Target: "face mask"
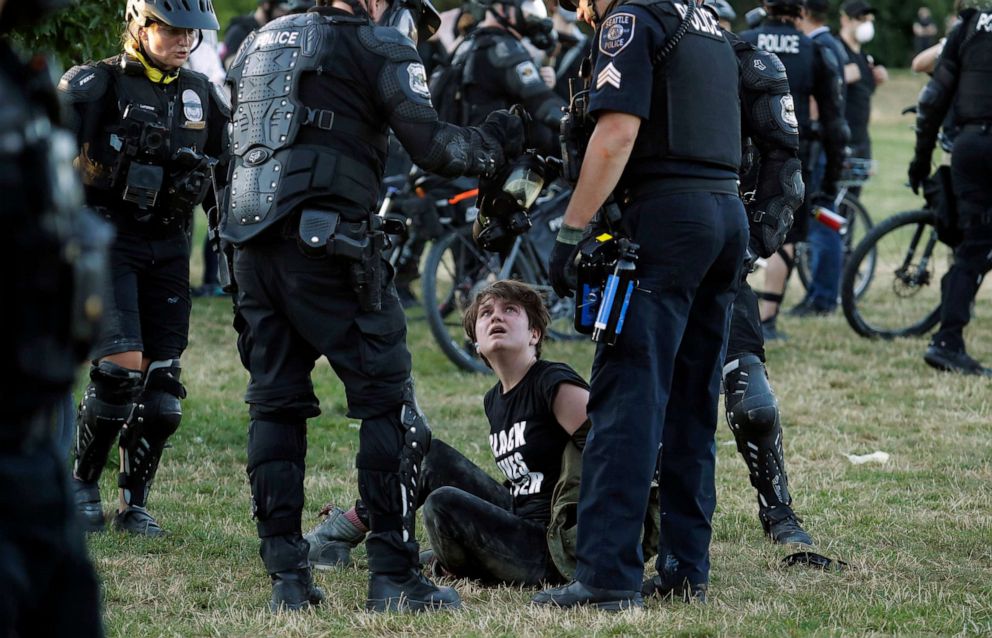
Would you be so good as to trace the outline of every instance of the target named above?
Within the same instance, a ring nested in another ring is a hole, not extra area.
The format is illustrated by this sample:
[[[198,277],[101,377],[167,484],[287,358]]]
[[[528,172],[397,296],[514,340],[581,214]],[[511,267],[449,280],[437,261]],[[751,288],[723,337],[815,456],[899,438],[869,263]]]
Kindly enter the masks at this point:
[[[868,43],[874,38],[875,30],[873,21],[866,21],[861,23],[856,27],[854,35],[857,41],[862,44]]]

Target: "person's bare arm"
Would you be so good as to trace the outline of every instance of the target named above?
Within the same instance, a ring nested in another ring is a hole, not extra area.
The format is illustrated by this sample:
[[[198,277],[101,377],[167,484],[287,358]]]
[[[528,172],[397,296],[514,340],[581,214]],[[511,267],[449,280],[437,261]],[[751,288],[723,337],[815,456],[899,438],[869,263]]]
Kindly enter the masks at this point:
[[[569,435],[573,435],[588,419],[587,408],[589,393],[585,388],[565,382],[560,384],[552,406],[556,420]]]

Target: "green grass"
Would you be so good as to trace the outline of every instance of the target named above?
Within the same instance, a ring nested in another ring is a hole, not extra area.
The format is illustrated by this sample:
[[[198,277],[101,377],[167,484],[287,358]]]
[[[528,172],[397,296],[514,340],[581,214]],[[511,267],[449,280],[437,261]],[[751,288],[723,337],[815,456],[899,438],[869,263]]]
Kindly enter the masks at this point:
[[[530,590],[481,587],[469,581],[454,581],[466,604],[463,612],[415,617],[368,615],[362,611],[366,578],[364,549],[357,550],[358,568],[315,575],[329,595],[326,604],[309,614],[271,616],[266,610],[269,582],[259,559],[244,467],[247,414],[242,397],[247,376],[237,358],[228,299],[195,302],[190,347],[184,358],[184,379],[189,389],[183,425],[167,451],[149,504],[172,535],[154,542],[110,533],[90,537],[90,548],[103,580],[107,626],[113,636],[361,636],[814,635],[992,635],[992,382],[933,373],[921,360],[925,339],[875,343],[856,337],[841,317],[780,321],[792,340],[769,346],[769,369],[782,406],[786,452],[796,507],[824,554],[847,561],[852,569],[837,574],[779,565],[786,551],[764,541],[757,520],[754,494],[727,427],[718,429],[718,502],[714,531],[711,603],[708,607],[650,604],[641,612],[612,615],[584,611],[556,612],[529,607]],[[458,373],[433,344],[419,310],[410,313],[410,341],[421,401],[435,432],[494,474],[480,401],[493,378]],[[306,526],[326,500],[347,504],[355,498],[356,425],[344,416],[343,391],[324,361],[313,376],[324,414],[309,423]],[[866,189],[864,201],[876,219],[919,204],[902,184],[912,144],[909,119],[891,113],[914,99],[922,80],[900,75],[879,91],[873,131],[880,173]],[[966,336],[973,355],[992,364],[992,302],[987,285],[977,303],[978,316]],[[583,374],[590,372],[591,343],[548,344],[546,357],[570,361]],[[852,465],[844,453],[890,452],[886,465]],[[104,499],[113,501],[115,473],[108,470],[103,479]],[[795,286],[786,305],[799,301]]]

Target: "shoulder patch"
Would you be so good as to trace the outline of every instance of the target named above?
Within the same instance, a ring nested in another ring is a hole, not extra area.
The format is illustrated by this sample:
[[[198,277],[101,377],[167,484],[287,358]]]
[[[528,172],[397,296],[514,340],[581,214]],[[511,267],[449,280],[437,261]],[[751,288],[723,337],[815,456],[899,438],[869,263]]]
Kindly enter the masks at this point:
[[[418,104],[427,105],[431,105],[431,96],[427,80],[425,69],[421,62],[410,62],[405,64],[400,64],[396,66],[397,79],[402,93],[413,102]]]
[[[103,96],[109,83],[110,77],[109,71],[99,66],[93,65],[80,65],[72,68],[63,75],[58,86],[58,90],[67,96],[71,102],[82,102],[96,100]]]
[[[636,16],[631,13],[623,12],[611,15],[605,20],[601,29],[599,44],[599,51],[607,56],[614,57],[620,53],[633,39],[635,34]]]
[[[530,60],[526,60],[517,64],[515,68],[515,72],[523,85],[529,85],[543,82],[539,72],[534,62]]]

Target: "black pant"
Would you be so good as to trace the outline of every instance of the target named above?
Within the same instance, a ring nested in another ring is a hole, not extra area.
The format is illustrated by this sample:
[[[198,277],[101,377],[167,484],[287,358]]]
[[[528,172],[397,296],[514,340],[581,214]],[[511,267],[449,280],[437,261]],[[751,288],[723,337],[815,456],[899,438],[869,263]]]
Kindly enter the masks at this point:
[[[508,488],[498,483],[455,449],[436,439],[424,460],[421,489],[425,527],[433,549],[442,566],[456,576],[476,579],[485,582],[531,586],[563,580],[549,555],[546,536],[547,526],[541,521],[522,518],[512,513],[512,497]]]
[[[305,421],[321,412],[309,377],[317,359],[325,355],[345,387],[350,417],[362,420],[358,453],[359,491],[370,510],[369,565],[372,572],[395,573],[417,566],[418,554],[412,531],[403,528],[399,466],[405,435],[399,419],[405,390],[411,375],[411,359],[405,343],[406,331],[405,317],[391,281],[384,287],[382,311],[363,312],[348,277],[348,263],[337,259],[305,257],[293,238],[274,238],[238,248],[234,259],[238,287],[236,326],[239,330],[239,352],[250,377],[245,399],[250,405],[249,473],[263,560],[271,573],[307,566],[307,545],[301,534],[306,444]]]
[[[0,636],[102,636],[101,605],[97,579],[87,555],[82,533],[76,524],[73,500],[69,493],[64,457],[48,437],[28,446],[0,438],[0,581]]]
[[[640,247],[637,271],[639,283],[630,300],[623,330],[615,345],[598,344],[593,365],[588,412],[593,426],[584,449],[578,516],[576,579],[590,586],[612,589],[639,590],[644,571],[641,540],[652,478],[658,465],[659,447],[663,445],[660,466],[661,537],[657,569],[667,585],[708,583],[712,515],[715,508],[715,435],[719,389],[731,306],[738,288],[747,240],[747,219],[740,197],[728,194],[695,192],[651,197],[632,203],[623,213],[623,228]]]
[[[108,355],[131,351],[140,351],[151,360],[158,361],[179,358],[187,346],[191,303],[189,289],[189,244],[186,235],[180,231],[166,238],[154,239],[133,234],[119,228],[110,254],[111,276],[110,289],[105,296],[104,321],[100,339],[93,349],[91,358],[98,359]]]
[[[955,248],[953,264],[942,280],[941,326],[933,339],[934,343],[953,350],[964,350],[963,330],[970,320],[971,307],[984,277],[992,267],[992,133],[965,127],[956,139],[952,159],[953,186],[963,233],[962,242]]]
[[[735,360],[746,354],[754,354],[765,362],[764,339],[761,324],[757,296],[745,279],[741,284],[733,303],[727,350],[725,359],[726,363]]]

